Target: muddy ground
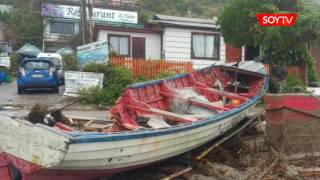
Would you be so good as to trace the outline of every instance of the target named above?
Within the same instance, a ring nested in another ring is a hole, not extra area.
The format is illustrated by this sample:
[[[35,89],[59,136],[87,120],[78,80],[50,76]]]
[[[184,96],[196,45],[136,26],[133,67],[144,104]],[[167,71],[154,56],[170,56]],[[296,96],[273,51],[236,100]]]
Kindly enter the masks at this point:
[[[17,92],[17,86],[16,82],[13,82],[9,84],[4,84],[0,85],[0,110],[2,106],[9,107],[9,110],[30,110],[35,104],[39,103],[48,106],[53,106],[60,103],[70,103],[76,101],[77,99],[73,97],[64,96],[64,86],[60,86],[58,94],[55,94],[51,91],[46,89],[40,90],[29,90],[20,96]],[[79,110],[84,111],[91,110],[89,111],[105,110],[107,107],[101,107],[87,106],[79,104],[76,104],[66,109],[71,110]]]

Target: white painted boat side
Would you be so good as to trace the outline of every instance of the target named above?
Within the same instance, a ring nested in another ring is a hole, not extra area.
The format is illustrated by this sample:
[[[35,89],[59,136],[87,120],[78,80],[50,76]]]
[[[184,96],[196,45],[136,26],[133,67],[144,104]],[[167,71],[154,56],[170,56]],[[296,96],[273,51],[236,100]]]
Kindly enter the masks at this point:
[[[34,125],[27,121],[21,120],[14,120],[10,117],[4,114],[0,114],[0,151],[7,153],[16,157],[33,163],[42,167],[48,168],[56,165],[60,163],[64,158],[67,151],[69,139],[63,135],[53,131],[51,131],[41,125]]]
[[[219,121],[197,128],[182,132],[165,135],[117,141],[87,143],[71,144],[64,160],[58,165],[54,167],[54,169],[77,170],[104,169],[113,169],[146,164],[175,156],[188,151],[205,143],[217,137],[233,127],[246,116],[248,109],[240,112],[221,121]]]

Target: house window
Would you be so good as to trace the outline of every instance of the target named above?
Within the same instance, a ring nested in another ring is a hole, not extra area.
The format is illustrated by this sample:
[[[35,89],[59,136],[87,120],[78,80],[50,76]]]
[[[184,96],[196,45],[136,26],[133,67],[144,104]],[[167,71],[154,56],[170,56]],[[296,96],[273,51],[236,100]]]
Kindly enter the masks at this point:
[[[194,59],[207,59],[218,60],[219,58],[220,42],[220,38],[218,34],[195,33],[194,33],[192,33],[192,49],[191,58]]]
[[[121,35],[109,35],[109,37],[110,49],[116,53],[117,55],[124,56],[130,56],[130,42],[129,37],[131,36]]]
[[[74,34],[75,30],[74,32],[74,23],[66,22],[50,22],[50,31],[51,33],[66,34]]]

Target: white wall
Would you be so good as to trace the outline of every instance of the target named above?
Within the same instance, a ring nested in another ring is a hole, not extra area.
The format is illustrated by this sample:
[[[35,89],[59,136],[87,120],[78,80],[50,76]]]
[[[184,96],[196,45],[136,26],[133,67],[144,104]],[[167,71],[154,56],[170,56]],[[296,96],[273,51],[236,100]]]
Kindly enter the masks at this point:
[[[63,41],[65,37],[71,37],[79,33],[80,31],[80,22],[78,21],[73,20],[61,19],[56,18],[51,21],[60,22],[70,22],[74,23],[74,34],[63,34],[51,33],[50,30],[50,20],[46,19],[45,21],[44,32],[44,37],[45,41]],[[70,39],[66,39],[64,40],[68,40]]]
[[[97,40],[108,40],[108,34],[115,34],[124,35],[128,35],[132,38],[132,37],[143,37],[145,38],[145,42],[146,50],[145,48],[146,57],[144,58],[149,59],[160,59],[161,57],[161,38],[160,34],[155,34],[141,33],[125,32],[106,30],[101,30],[98,32],[98,36]],[[132,39],[130,41],[131,43],[130,48],[132,45]],[[132,53],[133,52],[129,53],[132,55]],[[132,48],[131,49],[132,52],[132,50]]]
[[[170,60],[189,60],[193,61],[194,67],[195,68],[197,69],[206,67],[215,63],[217,64],[220,63],[225,62],[226,57],[226,53],[225,44],[222,36],[220,34],[220,56],[219,60],[207,60],[195,59],[191,59],[191,33],[193,32],[197,32],[212,33],[212,31],[205,31],[196,29],[178,28],[167,27],[164,29],[163,40],[163,49],[165,57],[165,59]]]

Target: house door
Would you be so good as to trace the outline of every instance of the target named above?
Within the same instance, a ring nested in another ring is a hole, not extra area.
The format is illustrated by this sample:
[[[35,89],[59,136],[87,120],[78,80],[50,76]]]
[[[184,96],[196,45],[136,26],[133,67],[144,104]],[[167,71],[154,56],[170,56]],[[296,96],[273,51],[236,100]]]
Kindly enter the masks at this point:
[[[135,58],[141,58],[145,59],[145,38],[143,37],[132,37],[132,57]]]

